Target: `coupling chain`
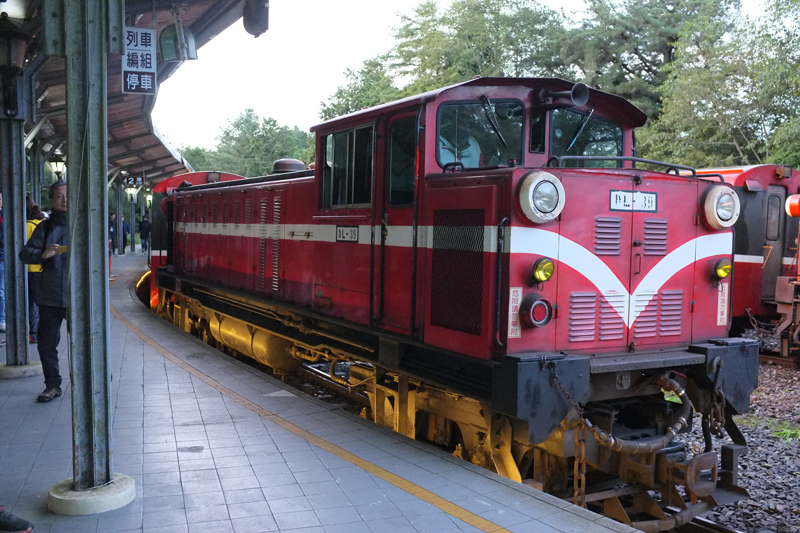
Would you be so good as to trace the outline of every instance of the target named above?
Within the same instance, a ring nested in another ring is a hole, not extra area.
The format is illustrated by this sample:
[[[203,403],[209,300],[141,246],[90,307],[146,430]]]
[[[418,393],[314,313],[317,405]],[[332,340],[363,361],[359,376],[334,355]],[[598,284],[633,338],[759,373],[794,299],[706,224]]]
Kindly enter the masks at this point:
[[[586,462],[585,447],[587,422],[584,418],[583,409],[574,401],[561,380],[556,371],[556,366],[553,361],[548,364],[552,377],[552,382],[560,391],[570,406],[578,413],[578,418],[575,422],[573,429],[574,433],[574,446],[575,450],[574,454],[573,475],[573,503],[582,507],[586,506],[585,498],[586,484]]]
[[[574,432],[575,456],[574,461],[573,498],[573,504],[586,508],[585,496],[586,488],[586,457],[585,453],[586,431],[586,424],[582,417],[577,422]]]
[[[549,362],[548,366],[551,372],[552,378],[552,382],[561,392],[568,403],[577,413],[582,421],[584,416],[582,408],[575,402],[574,402],[569,393],[563,384],[559,376],[557,375],[555,362]]]
[[[724,435],[725,418],[724,411],[726,400],[724,393],[721,389],[719,384],[723,363],[723,359],[719,357],[712,361],[712,369],[714,373],[712,392],[714,396],[709,406],[705,415],[708,419],[710,432],[721,439]]]

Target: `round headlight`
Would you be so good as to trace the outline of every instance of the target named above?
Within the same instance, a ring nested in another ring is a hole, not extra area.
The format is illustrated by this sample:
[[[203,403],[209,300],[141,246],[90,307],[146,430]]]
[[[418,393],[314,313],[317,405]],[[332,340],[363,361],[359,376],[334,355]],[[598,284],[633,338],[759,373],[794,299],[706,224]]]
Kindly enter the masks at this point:
[[[732,270],[732,264],[730,259],[726,258],[721,258],[723,259],[718,260],[715,266],[715,274],[718,279],[723,279],[729,276]]]
[[[565,200],[565,193],[564,188],[560,181],[552,173],[541,171],[534,171],[527,174],[521,181],[519,187],[519,207],[527,218],[533,222],[539,224],[551,221],[558,217],[564,208]]]
[[[724,185],[714,185],[707,191],[704,203],[704,218],[709,227],[713,229],[725,229],[733,226],[738,219],[740,211],[740,202],[737,194],[732,188]]]
[[[717,214],[721,220],[728,221],[734,216],[736,210],[735,202],[731,194],[723,194],[718,197],[716,208]]]
[[[548,258],[540,258],[535,262],[533,270],[533,277],[538,282],[546,282],[551,278],[554,272],[554,264],[552,260]]]
[[[535,187],[533,195],[533,201],[536,208],[543,213],[550,213],[556,208],[559,198],[558,191],[553,183],[548,181],[542,181]]]

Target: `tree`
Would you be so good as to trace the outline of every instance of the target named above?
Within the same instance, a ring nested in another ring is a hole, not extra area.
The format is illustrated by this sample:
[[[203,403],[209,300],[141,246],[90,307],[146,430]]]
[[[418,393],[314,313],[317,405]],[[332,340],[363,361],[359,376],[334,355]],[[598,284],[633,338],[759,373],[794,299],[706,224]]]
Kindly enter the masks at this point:
[[[436,2],[426,1],[415,8],[413,15],[401,17],[402,26],[394,33],[398,43],[391,52],[366,61],[359,72],[347,71],[347,85],[339,88],[327,103],[322,103],[321,118],[328,119],[411,95],[466,81],[476,76],[517,76],[558,75],[566,72],[557,58],[553,44],[556,36],[563,32],[563,18],[554,11],[543,7],[531,0],[457,0],[441,13]],[[401,90],[394,84],[395,79],[408,82]]]
[[[560,69],[561,63],[554,59],[554,39],[563,29],[563,20],[558,13],[529,0],[455,0],[446,11],[440,13],[436,4],[429,1],[419,5],[412,16],[401,16],[403,24],[394,34],[399,42],[392,54],[394,61],[392,66],[399,76],[410,78],[410,82],[404,90],[405,94],[414,94],[464,81],[476,76],[524,76],[553,75]]]
[[[634,103],[652,118],[657,118],[660,111],[660,88],[667,77],[666,67],[675,60],[675,46],[684,23],[698,18],[711,21],[725,17],[733,10],[738,12],[738,0],[625,0],[621,2],[613,0],[587,0],[588,16],[580,25],[565,33],[558,46],[561,61],[572,69],[573,78],[595,88],[625,97]]]
[[[274,161],[283,158],[294,158],[313,157],[313,150],[309,151],[308,146],[309,135],[296,127],[292,128],[281,126],[272,118],[260,119],[253,109],[246,109],[222,131],[218,139],[218,146],[214,151],[194,147],[182,148],[181,152],[195,170],[218,170],[249,177],[264,175],[270,172]]]
[[[800,167],[800,83],[800,71],[797,67],[800,59],[800,0],[771,0],[765,25],[759,36],[762,42],[770,43],[770,53],[763,58],[760,74],[771,96],[783,105],[779,112],[778,124],[768,145],[771,151],[769,158],[771,162],[792,166],[796,168]]]
[[[212,162],[211,163],[214,154],[212,151],[198,147],[185,147],[181,146],[178,150],[184,158],[192,167],[195,171],[214,170]]]
[[[267,156],[260,140],[260,120],[253,109],[248,108],[235,119],[225,128],[217,139],[218,144],[214,160],[215,165],[229,172],[246,176],[255,176],[264,175],[271,167],[274,158]]]
[[[346,87],[339,87],[329,99],[327,104],[323,102],[321,106],[320,116],[321,120],[327,120],[365,108],[370,107],[398,99],[402,93],[395,87],[386,67],[387,60],[386,56],[378,56],[364,62],[363,67],[357,73],[349,69],[345,73],[348,81]]]
[[[640,133],[640,153],[648,158],[677,160],[696,167],[757,164],[774,161],[778,154],[782,159],[797,160],[797,149],[791,141],[792,131],[798,131],[793,121],[799,109],[797,84],[792,94],[791,80],[796,77],[797,46],[790,47],[791,38],[780,29],[786,26],[771,18],[762,26],[744,23],[739,19],[708,16],[704,19],[699,17],[687,23],[676,46],[676,60],[665,69],[669,78],[663,86],[663,111],[660,117]],[[774,0],[785,5],[797,0]]]

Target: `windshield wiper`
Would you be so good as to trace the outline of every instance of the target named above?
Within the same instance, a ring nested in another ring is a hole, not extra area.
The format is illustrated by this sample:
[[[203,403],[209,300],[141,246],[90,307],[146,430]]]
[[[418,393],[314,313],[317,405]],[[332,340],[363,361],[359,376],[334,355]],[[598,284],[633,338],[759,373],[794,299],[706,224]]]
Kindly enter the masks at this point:
[[[593,113],[594,109],[591,109],[589,113],[582,118],[578,128],[568,147],[565,152],[565,155],[571,149],[583,131],[586,125],[591,117]]]
[[[491,106],[491,103],[487,95],[483,95],[481,98],[484,111],[487,118],[494,131],[506,149],[508,146],[502,134],[499,129],[499,125],[496,114],[494,110]]]

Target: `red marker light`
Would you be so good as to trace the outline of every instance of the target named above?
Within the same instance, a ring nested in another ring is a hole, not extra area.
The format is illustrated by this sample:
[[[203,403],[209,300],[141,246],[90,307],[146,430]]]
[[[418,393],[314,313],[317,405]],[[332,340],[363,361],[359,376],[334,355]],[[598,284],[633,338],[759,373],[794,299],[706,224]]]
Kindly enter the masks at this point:
[[[800,217],[800,194],[790,195],[786,200],[785,205],[785,210],[788,215],[794,217]]]
[[[548,324],[552,318],[553,312],[552,305],[546,299],[533,295],[529,295],[524,298],[519,310],[519,317],[523,325],[529,328],[542,327]]]

